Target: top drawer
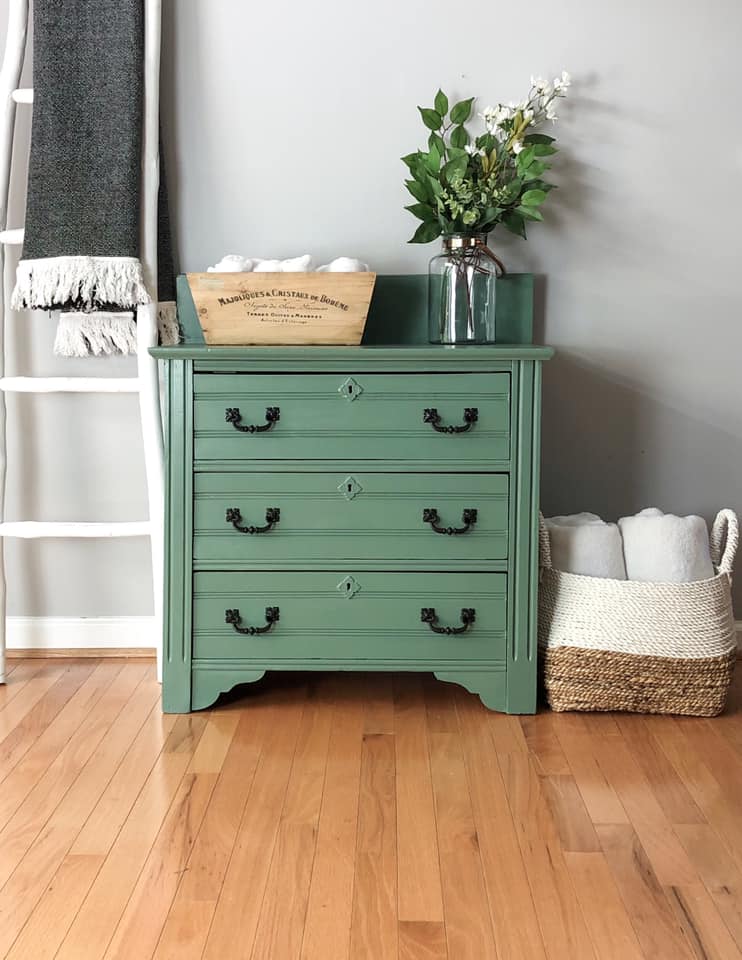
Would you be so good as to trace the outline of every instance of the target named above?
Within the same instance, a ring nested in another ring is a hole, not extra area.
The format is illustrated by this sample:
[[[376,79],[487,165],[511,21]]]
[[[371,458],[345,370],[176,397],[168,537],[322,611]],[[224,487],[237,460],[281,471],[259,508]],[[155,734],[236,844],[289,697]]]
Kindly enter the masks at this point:
[[[197,374],[194,379],[194,453],[196,460],[397,460],[434,462],[450,469],[481,469],[510,458],[510,375],[506,373],[472,374],[300,374],[272,374]]]

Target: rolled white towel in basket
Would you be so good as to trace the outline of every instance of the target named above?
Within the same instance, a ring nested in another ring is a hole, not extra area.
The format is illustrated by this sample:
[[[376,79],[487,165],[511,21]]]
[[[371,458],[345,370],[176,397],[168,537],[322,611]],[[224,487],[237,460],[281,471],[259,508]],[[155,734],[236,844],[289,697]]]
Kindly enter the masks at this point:
[[[618,526],[613,523],[605,523],[599,516],[589,513],[581,513],[575,515],[554,517],[546,520],[550,540],[553,567],[559,571],[587,576],[626,580],[626,575],[621,538]]]
[[[627,576],[630,580],[672,583],[689,582],[709,579],[715,575],[710,552],[708,528],[704,519],[694,515],[683,517],[663,513],[656,508],[649,508],[634,516],[621,518],[618,523],[622,536]]]

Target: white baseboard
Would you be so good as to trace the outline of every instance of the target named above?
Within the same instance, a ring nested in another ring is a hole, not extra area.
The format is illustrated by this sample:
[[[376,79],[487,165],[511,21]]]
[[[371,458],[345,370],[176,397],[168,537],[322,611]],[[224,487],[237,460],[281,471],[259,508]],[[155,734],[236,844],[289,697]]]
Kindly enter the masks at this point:
[[[63,617],[9,617],[7,621],[6,647],[11,650],[107,649],[155,649],[154,617],[103,617],[85,618]]]

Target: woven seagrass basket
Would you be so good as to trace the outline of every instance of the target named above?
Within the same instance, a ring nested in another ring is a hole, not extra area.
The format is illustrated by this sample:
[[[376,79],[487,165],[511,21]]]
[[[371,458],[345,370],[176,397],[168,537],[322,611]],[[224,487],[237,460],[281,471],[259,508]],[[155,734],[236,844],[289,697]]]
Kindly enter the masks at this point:
[[[716,519],[709,539],[716,575],[708,580],[683,583],[653,583],[596,578],[566,573],[552,568],[549,536],[544,519],[540,517],[540,571],[538,631],[542,676],[549,705],[556,711],[618,711],[713,716],[723,712],[736,658],[736,641],[730,589],[732,567],[739,540],[738,519],[731,510],[721,510]]]

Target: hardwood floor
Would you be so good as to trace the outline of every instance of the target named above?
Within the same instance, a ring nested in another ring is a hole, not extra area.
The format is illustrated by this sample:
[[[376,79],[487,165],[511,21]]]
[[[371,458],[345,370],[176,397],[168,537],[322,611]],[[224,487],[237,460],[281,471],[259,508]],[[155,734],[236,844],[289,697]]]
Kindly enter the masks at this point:
[[[0,687],[0,956],[20,960],[233,960],[731,960],[742,957],[742,673],[737,674],[728,713],[714,720],[608,715],[550,714],[519,718],[488,713],[475,696],[420,675],[276,675],[230,696],[210,711],[183,717],[161,715],[153,664],[128,661],[12,660],[7,686]]]

